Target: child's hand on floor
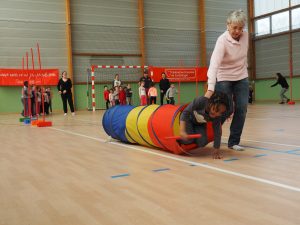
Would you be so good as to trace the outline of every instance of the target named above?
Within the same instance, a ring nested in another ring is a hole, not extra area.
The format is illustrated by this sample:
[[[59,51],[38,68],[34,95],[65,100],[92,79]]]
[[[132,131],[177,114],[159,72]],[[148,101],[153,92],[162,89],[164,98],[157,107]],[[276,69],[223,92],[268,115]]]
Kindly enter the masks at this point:
[[[220,149],[214,149],[212,155],[213,159],[222,159],[223,157],[221,153]]]

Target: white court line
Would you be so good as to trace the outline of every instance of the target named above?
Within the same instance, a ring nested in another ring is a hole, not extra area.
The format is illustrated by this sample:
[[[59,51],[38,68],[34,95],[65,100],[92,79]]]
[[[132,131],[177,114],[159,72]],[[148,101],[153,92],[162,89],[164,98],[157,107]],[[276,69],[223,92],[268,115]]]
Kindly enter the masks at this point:
[[[99,121],[87,120],[80,119],[74,118],[72,119],[85,122],[95,123],[99,123],[100,126],[100,122],[101,122],[99,118]]]
[[[154,155],[173,160],[189,164],[197,165],[198,166],[216,171],[226,174],[229,174],[235,176],[244,178],[249,180],[253,180],[258,182],[267,184],[275,186],[294,191],[300,192],[300,188],[291,186],[289,185],[283,184],[269,180],[253,176],[248,175],[219,168],[201,163],[196,162],[179,158],[174,156],[166,155],[148,150],[139,148],[137,147],[126,144],[124,144],[117,142],[109,142],[109,144],[111,144],[123,147],[122,149],[129,148],[127,149],[132,149],[136,151],[143,152],[149,154]],[[102,142],[107,142],[106,140],[85,135],[61,129],[50,127],[50,129],[51,129],[78,136],[83,137]]]
[[[241,141],[253,142],[258,143],[267,144],[276,145],[289,147],[293,147],[300,148],[300,146],[298,145],[285,144],[273,142],[268,142],[260,141],[245,139],[241,139]],[[223,140],[223,138],[228,140],[228,137],[222,137]]]

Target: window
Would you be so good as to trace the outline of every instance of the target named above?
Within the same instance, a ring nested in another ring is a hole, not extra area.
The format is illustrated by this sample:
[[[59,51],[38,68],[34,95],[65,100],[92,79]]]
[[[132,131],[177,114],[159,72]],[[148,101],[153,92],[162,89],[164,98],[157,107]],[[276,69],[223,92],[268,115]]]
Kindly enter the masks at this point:
[[[289,29],[289,11],[285,11],[287,12],[280,13],[273,15],[272,16],[272,34],[290,30]]]
[[[291,6],[295,6],[299,4],[300,6],[300,0],[291,0]]]
[[[263,15],[264,14],[279,10],[290,7],[289,6],[289,0],[255,0],[254,3],[255,12],[255,16]],[[294,2],[299,2],[300,0],[291,0]]]
[[[256,36],[264,35],[269,34],[270,34],[270,18],[268,17],[266,18],[260,19],[255,21],[255,28]]]
[[[299,8],[292,10],[292,29],[296,29],[300,28],[300,8]]]

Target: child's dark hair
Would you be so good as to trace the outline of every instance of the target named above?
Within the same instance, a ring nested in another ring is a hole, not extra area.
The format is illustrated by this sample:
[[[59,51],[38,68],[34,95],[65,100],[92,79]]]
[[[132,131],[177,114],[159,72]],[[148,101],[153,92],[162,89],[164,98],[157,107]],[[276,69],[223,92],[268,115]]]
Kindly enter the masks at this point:
[[[277,77],[279,78],[283,78],[283,75],[280,73],[276,73]]]
[[[228,111],[230,106],[228,97],[225,93],[219,92],[214,92],[212,96],[211,96],[209,100],[209,104],[207,105],[211,106],[213,105],[217,107],[215,108],[219,111],[220,106],[223,105],[226,107],[226,111],[227,109]]]

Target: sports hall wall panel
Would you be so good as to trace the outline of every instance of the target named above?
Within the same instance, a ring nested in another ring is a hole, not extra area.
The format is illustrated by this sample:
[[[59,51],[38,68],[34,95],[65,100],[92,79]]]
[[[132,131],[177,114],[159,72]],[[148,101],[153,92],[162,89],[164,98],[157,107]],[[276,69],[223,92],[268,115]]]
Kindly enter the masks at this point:
[[[138,6],[137,1],[133,0],[122,1],[88,0],[89,1],[73,0],[71,6],[72,41],[73,53],[89,53],[98,54],[102,53],[117,54],[140,54],[138,21]],[[103,56],[80,56],[76,55],[73,59],[74,79],[76,83],[86,82],[86,69],[90,67],[91,64],[104,65],[140,65],[140,57],[136,57],[133,59],[126,56],[111,57]],[[114,76],[114,70],[106,70],[102,76],[104,76],[106,80],[113,80]],[[99,79],[99,75],[97,73],[95,78]],[[123,78],[127,75],[124,73]]]
[[[196,66],[200,61],[200,36],[198,18],[198,1],[196,0],[189,1],[171,0],[159,1],[161,0],[153,0],[151,1],[144,1],[145,27],[145,38],[146,58],[147,64],[159,66]]]
[[[235,9],[242,9],[247,15],[247,0],[241,0],[237,1],[231,0],[206,0],[205,3],[205,8],[206,36],[206,42],[207,60],[208,66],[209,64],[211,55],[215,46],[216,41],[219,36],[226,30],[227,30],[226,23],[227,16],[229,12]]]
[[[293,45],[293,74],[296,75],[300,76],[300,32],[295,32],[297,33],[293,33],[292,37],[293,37],[292,41]]]
[[[62,70],[65,70],[67,66],[65,22],[65,1],[55,0],[50,1],[46,0],[33,1],[27,0],[18,1],[12,0],[10,1],[1,1],[0,14],[0,31],[1,35],[0,56],[0,67],[13,68],[22,68],[22,57],[26,55],[26,50],[30,54],[30,48],[34,49],[36,68],[38,64],[36,46],[37,41],[40,45],[43,68],[58,68]],[[30,60],[29,67],[31,67],[31,58]]]
[[[275,78],[276,72],[280,72],[285,76],[289,76],[289,48],[288,35],[282,35],[284,36],[279,36],[266,39],[259,40],[255,42],[256,56],[256,79],[263,78]]]

